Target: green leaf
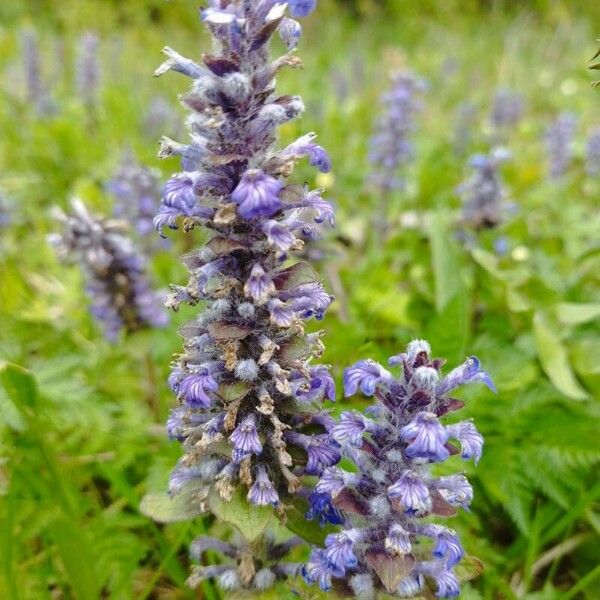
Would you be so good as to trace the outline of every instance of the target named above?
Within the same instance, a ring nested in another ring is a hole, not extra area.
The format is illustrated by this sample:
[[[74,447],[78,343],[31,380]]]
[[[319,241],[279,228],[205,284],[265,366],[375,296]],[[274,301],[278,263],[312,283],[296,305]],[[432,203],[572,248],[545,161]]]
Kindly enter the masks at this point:
[[[445,357],[452,363],[461,361],[465,357],[470,325],[470,301],[466,290],[450,299],[441,311],[436,314],[427,324],[426,333],[426,339],[430,339],[438,354]]]
[[[454,246],[451,242],[452,237],[440,213],[433,213],[429,232],[432,255],[432,264],[435,282],[435,299],[438,312],[442,310],[452,298],[456,296],[462,291],[464,284],[462,280]]]
[[[5,363],[0,365],[0,379],[7,393],[14,403],[19,409],[34,407],[37,401],[38,395],[37,385],[31,373],[21,366],[11,363]]]
[[[285,513],[286,519],[284,526],[298,536],[312,544],[320,546],[324,545],[325,538],[329,533],[334,533],[338,529],[330,525],[320,526],[316,520],[310,521],[306,519],[305,515],[309,507],[307,500],[299,497],[295,497],[286,509]]]
[[[94,566],[94,558],[89,542],[77,525],[69,516],[61,516],[49,528],[50,535],[58,547],[58,553],[72,587],[74,597],[83,600],[94,600],[99,598],[99,588]],[[82,540],[88,542],[81,544]]]
[[[570,398],[580,400],[585,399],[589,396],[576,379],[569,362],[567,352],[563,346],[559,336],[546,316],[538,311],[534,316],[533,323],[533,329],[536,348],[541,365],[550,380],[558,390]]]
[[[240,381],[230,384],[223,384],[219,386],[217,393],[224,401],[228,403],[243,399],[253,388],[252,384]]]
[[[239,489],[235,491],[231,500],[227,501],[223,500],[217,492],[213,488],[208,497],[208,502],[211,510],[219,520],[226,522],[237,528],[249,543],[259,538],[269,523],[273,515],[273,507],[255,506],[249,503],[243,492]]]
[[[189,520],[205,512],[202,508],[202,504],[198,488],[188,490],[184,490],[176,495],[172,496],[166,493],[150,493],[145,495],[142,499],[139,508],[141,513],[157,522],[164,523],[170,523]]]
[[[555,308],[557,317],[560,322],[566,325],[577,325],[592,321],[600,317],[600,303],[559,303]]]
[[[465,555],[460,562],[455,568],[455,573],[460,582],[465,582],[476,578],[482,574],[484,570],[484,566],[481,560],[471,555]]]

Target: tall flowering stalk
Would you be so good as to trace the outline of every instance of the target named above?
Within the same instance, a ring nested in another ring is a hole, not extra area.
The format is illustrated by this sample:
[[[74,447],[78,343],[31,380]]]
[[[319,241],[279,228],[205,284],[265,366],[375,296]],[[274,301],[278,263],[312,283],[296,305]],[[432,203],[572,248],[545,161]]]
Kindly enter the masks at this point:
[[[25,99],[34,110],[40,114],[47,114],[51,109],[51,102],[49,92],[42,76],[42,63],[38,36],[34,29],[27,28],[22,31],[21,36],[21,46],[25,93]]]
[[[600,128],[597,128],[592,131],[588,138],[586,146],[586,164],[585,162],[586,173],[591,177],[600,177]]]
[[[509,152],[502,148],[495,148],[488,155],[478,154],[471,157],[469,161],[469,165],[473,171],[472,175],[457,188],[457,193],[462,201],[462,224],[477,231],[497,227],[502,221],[507,211],[512,206],[508,202],[508,191],[502,180],[499,170],[500,166],[510,157]]]
[[[490,119],[493,126],[498,130],[506,130],[516,127],[522,118],[524,109],[524,102],[522,96],[513,90],[506,88],[499,88],[495,94]]]
[[[440,373],[444,360],[431,358],[429,343],[417,339],[408,345],[406,352],[391,358],[389,364],[403,368],[400,377],[396,378],[382,366],[370,360],[362,360],[344,371],[344,385],[346,397],[358,393],[375,398],[375,402],[364,414],[356,411],[344,412],[331,431],[332,441],[341,445],[343,454],[357,467],[353,472],[333,466],[324,470],[311,497],[311,516],[318,516],[325,522],[344,522],[341,530],[326,537],[324,548],[314,549],[302,573],[309,583],[317,582],[324,591],[334,586],[341,592],[363,600],[375,599],[380,591],[401,598],[426,596],[425,587],[434,587],[438,598],[458,597],[460,584],[454,570],[465,554],[455,531],[431,520],[436,515],[447,517],[454,515],[457,508],[468,509],[473,496],[471,485],[462,473],[437,477],[432,473],[432,465],[443,462],[455,454],[477,463],[482,455],[483,438],[470,419],[445,425],[442,421],[446,415],[461,408],[464,403],[449,395],[459,386],[480,381],[494,391],[493,383],[476,358],[471,357],[443,378]]]
[[[50,235],[49,240],[63,260],[79,263],[86,277],[86,291],[90,299],[92,315],[101,323],[108,340],[115,341],[121,329],[129,333],[148,327],[161,327],[167,324],[167,316],[156,293],[152,291],[147,276],[143,259],[127,236],[125,223],[92,215],[81,201],[73,200],[71,214],[67,215],[57,210],[57,218],[63,225],[63,233]]]
[[[460,104],[457,109],[455,115],[455,120],[453,138],[453,145],[454,151],[457,155],[462,156],[466,154],[472,142],[474,125],[477,115],[477,107],[471,102],[465,101]]]
[[[548,156],[548,162],[549,174],[552,179],[556,179],[562,177],[566,172],[571,162],[573,151],[573,143],[576,125],[576,117],[572,113],[566,112],[562,112],[556,118],[546,131],[546,144]]]
[[[77,91],[84,104],[89,108],[95,108],[98,103],[98,98],[100,90],[100,65],[99,48],[100,42],[97,34],[91,31],[87,31],[81,37],[78,43],[75,74]]]
[[[210,508],[216,515],[233,512],[224,506],[250,502],[252,514],[263,514],[263,507],[275,507],[281,513],[288,498],[298,490],[303,474],[316,475],[339,460],[339,453],[325,435],[327,419],[319,408],[324,399],[334,400],[334,383],[326,366],[311,363],[323,351],[319,333],[305,333],[306,321],[321,318],[332,300],[307,264],[292,259],[302,248],[303,240],[315,238],[318,223],[334,224],[334,212],[318,190],[285,181],[304,156],[323,173],[330,169],[329,157],[310,132],[281,150],[275,146],[277,127],[301,115],[304,105],[299,97],[275,94],[274,78],[281,68],[301,66],[293,52],[302,30],[294,17],[303,17],[313,10],[316,0],[297,0],[282,4],[272,0],[211,0],[201,17],[215,41],[213,53],[203,55],[201,65],[166,47],[167,60],[155,71],[158,76],[172,69],[193,79],[192,89],[181,100],[189,112],[190,145],[163,138],[159,156],[180,155],[183,169],[166,183],[164,196],[155,223],[157,229],[202,226],[211,234],[207,244],[182,258],[191,275],[186,286],[175,285],[167,304],[176,310],[183,304],[202,306],[195,318],[181,329],[185,347],[173,363],[169,383],[179,402],[168,420],[169,436],[181,442],[185,453],[170,477],[171,494],[185,494],[198,512]],[[220,544],[219,551],[233,559],[232,566],[216,569],[198,567],[189,582],[193,585],[205,578],[218,576],[221,587],[263,587],[296,571],[297,565],[275,565],[256,580],[264,565],[282,558],[281,550],[272,550],[263,536],[262,550],[242,544],[236,548]],[[290,52],[272,61],[268,41],[277,31]],[[202,538],[196,542],[195,556],[215,544]]]
[[[414,159],[414,147],[412,139],[412,134],[415,128],[415,120],[417,113],[422,109],[419,96],[425,89],[424,81],[408,73],[396,73],[391,76],[391,85],[383,94],[380,101],[382,112],[376,123],[375,132],[370,141],[369,158],[372,165],[371,181],[382,193],[387,194],[395,190],[403,188],[405,184],[402,171]]]
[[[153,220],[159,205],[162,194],[162,186],[160,182],[160,174],[157,170],[142,166],[135,158],[133,154],[128,152],[123,155],[119,167],[114,176],[106,185],[106,189],[115,199],[113,211],[115,217],[129,222],[135,230],[145,253],[149,255],[156,251],[161,244],[155,241]]]

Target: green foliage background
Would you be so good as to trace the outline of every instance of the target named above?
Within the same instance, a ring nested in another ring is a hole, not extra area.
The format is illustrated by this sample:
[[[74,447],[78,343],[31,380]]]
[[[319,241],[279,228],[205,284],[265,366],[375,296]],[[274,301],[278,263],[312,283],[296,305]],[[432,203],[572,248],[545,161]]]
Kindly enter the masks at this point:
[[[328,361],[339,377],[344,366],[367,356],[383,361],[414,337],[428,337],[436,355],[446,356],[452,365],[476,353],[497,383],[497,397],[479,388],[461,394],[486,439],[485,455],[476,471],[467,466],[476,490],[473,512],[453,520],[468,550],[486,564],[483,576],[465,587],[464,599],[597,599],[600,586],[599,365],[600,181],[587,178],[582,167],[585,133],[600,122],[600,96],[586,71],[600,24],[599,3],[538,0],[532,2],[367,0],[343,1],[321,0],[318,11],[307,20],[300,50],[306,69],[282,75],[279,88],[305,97],[306,117],[281,131],[285,141],[313,129],[334,160],[333,176],[318,179],[338,205],[338,238],[331,259],[317,265],[339,299],[325,322]],[[163,423],[174,400],[164,384],[171,355],[179,349],[177,325],[191,318],[191,309],[174,316],[167,330],[143,332],[110,346],[90,318],[78,270],[58,264],[44,237],[54,227],[49,209],[77,193],[99,211],[109,212],[111,201],[102,190],[125,148],[132,147],[144,163],[161,168],[166,176],[177,169],[175,162],[157,163],[155,138],[144,126],[144,113],[152,98],[163,95],[175,106],[187,83],[175,75],[153,80],[162,45],[169,44],[185,55],[197,56],[209,43],[198,24],[196,2],[185,0],[45,0],[5,0],[0,7],[0,187],[13,205],[13,223],[0,232],[0,597],[12,600],[47,598],[218,598],[210,584],[193,593],[183,587],[188,570],[187,543],[212,523],[206,520],[160,526],[139,513],[139,503],[146,491],[162,491],[180,450],[164,438]],[[505,141],[515,156],[504,172],[520,211],[503,229],[513,248],[504,258],[492,252],[493,234],[482,235],[480,248],[469,252],[455,242],[453,224],[459,203],[453,191],[465,174],[465,157],[453,153],[454,112],[462,100],[478,105],[477,130],[470,151],[487,149],[490,133],[486,119],[498,85],[513,87],[526,97],[526,118]],[[404,66],[424,75],[430,84],[417,135],[417,157],[406,193],[382,200],[366,185],[368,140],[378,95],[387,83],[387,71]],[[18,33],[27,25],[37,28],[43,50],[44,76],[50,82],[57,112],[42,118],[24,102]],[[102,96],[99,108],[90,114],[73,91],[75,40],[87,28],[102,36]],[[550,118],[565,108],[579,115],[575,162],[560,182],[547,182],[542,134]],[[158,286],[186,279],[175,256],[203,240],[196,231],[156,257],[151,268]],[[385,241],[373,233],[372,223],[387,214],[389,235]],[[340,400],[334,410],[365,406],[360,399]],[[407,211],[417,211],[416,226],[405,228]],[[335,91],[341,77],[349,91],[342,99]],[[293,597],[285,586],[278,597]]]

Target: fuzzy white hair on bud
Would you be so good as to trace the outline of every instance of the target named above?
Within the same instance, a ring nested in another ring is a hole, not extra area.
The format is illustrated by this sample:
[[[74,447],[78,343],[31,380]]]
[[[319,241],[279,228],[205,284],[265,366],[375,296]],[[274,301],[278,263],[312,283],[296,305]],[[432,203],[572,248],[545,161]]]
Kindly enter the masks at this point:
[[[357,600],[373,600],[375,597],[375,591],[373,579],[371,575],[367,573],[352,576],[350,579],[350,586],[354,593]]]
[[[252,359],[244,359],[237,364],[235,368],[235,373],[238,378],[244,381],[254,381],[258,377],[259,369],[257,363]]]

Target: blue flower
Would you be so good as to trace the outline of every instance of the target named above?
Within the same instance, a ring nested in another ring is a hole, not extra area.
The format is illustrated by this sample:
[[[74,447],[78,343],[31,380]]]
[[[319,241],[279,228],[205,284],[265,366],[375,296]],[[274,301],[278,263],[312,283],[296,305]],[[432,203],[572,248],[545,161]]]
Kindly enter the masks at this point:
[[[279,211],[282,205],[279,194],[284,185],[279,181],[261,171],[256,169],[245,171],[239,183],[231,195],[231,199],[238,205],[238,211],[241,216],[246,219],[252,219],[260,217],[269,217]]]
[[[343,378],[345,394],[347,397],[355,394],[359,387],[364,395],[371,396],[374,394],[376,386],[379,381],[388,377],[389,373],[380,365],[371,360],[362,360],[357,362],[354,366],[345,369]]]
[[[390,498],[398,501],[406,513],[419,516],[429,512],[431,509],[431,499],[429,491],[427,487],[416,473],[410,470],[406,470],[395,483],[387,488],[387,493]]]
[[[312,436],[309,440],[305,447],[308,456],[308,460],[305,469],[305,473],[309,475],[318,475],[327,467],[332,466],[339,462],[341,458],[339,447],[337,443],[329,439],[329,436]]]
[[[335,525],[339,525],[343,524],[344,520],[340,512],[333,506],[331,496],[327,493],[313,491],[309,497],[309,508],[305,516],[307,520],[311,520],[317,518],[320,524],[323,525],[330,523]]]
[[[336,534],[329,534],[325,540],[326,556],[332,566],[345,573],[346,569],[351,569],[357,566],[358,562],[353,548],[355,543],[359,542],[362,538],[360,530],[355,529],[353,530],[346,530]]]
[[[462,451],[461,455],[463,459],[473,459],[476,465],[481,457],[484,440],[483,436],[479,432],[471,420],[466,420],[448,427],[448,432],[451,437],[458,439],[461,444]]]
[[[165,184],[163,199],[165,206],[177,209],[185,214],[190,214],[196,203],[196,194],[194,190],[194,181],[190,173],[177,173]]]
[[[444,395],[462,385],[471,383],[480,382],[487,386],[491,391],[496,392],[496,389],[488,373],[481,369],[480,362],[475,356],[471,356],[461,365],[453,370],[445,377],[441,380],[436,389],[437,395]]]
[[[319,169],[321,172],[326,173],[331,170],[331,162],[328,154],[323,147],[313,142],[316,136],[313,132],[301,137],[291,144],[284,150],[284,154],[288,154],[292,156],[298,156],[305,155],[309,157],[309,161],[311,165]]]
[[[363,433],[372,429],[373,422],[356,411],[345,411],[340,415],[340,419],[331,432],[334,439],[341,444],[348,443],[357,447],[361,446],[363,439]]]
[[[275,505],[279,504],[279,496],[267,474],[265,467],[261,465],[258,470],[256,478],[248,493],[248,500],[253,504],[258,506]]]
[[[441,477],[436,481],[436,486],[444,499],[452,506],[459,506],[467,511],[473,498],[473,490],[471,485],[464,475],[450,475],[452,476]]]
[[[288,0],[288,3],[290,10],[291,15],[296,18],[308,16],[316,7],[317,0]]]
[[[233,432],[229,438],[233,445],[235,450],[240,457],[250,453],[261,454],[263,449],[262,445],[259,438],[256,426],[256,416],[252,413],[245,417]]]
[[[339,468],[334,466],[328,467],[322,472],[318,482],[315,487],[316,492],[327,494],[334,498],[346,485],[355,484],[358,482],[359,477],[355,474],[346,472]]]
[[[189,375],[183,379],[179,385],[179,396],[183,398],[190,406],[201,406],[206,408],[210,407],[212,403],[212,399],[207,392],[216,392],[219,386],[216,380],[205,370]]]
[[[387,533],[384,543],[386,550],[393,555],[405,555],[410,552],[412,547],[409,532],[404,529],[399,523],[392,523]]]
[[[437,585],[436,597],[441,598],[455,598],[460,596],[460,589],[459,582],[456,576],[453,572],[446,570],[433,571],[432,575]]]
[[[296,20],[288,18],[284,18],[281,22],[278,29],[281,39],[290,51],[296,48],[302,33],[302,29],[300,25]]]
[[[405,441],[411,441],[410,445],[406,449],[406,455],[412,458],[423,458],[435,462],[441,462],[445,460],[449,457],[449,452],[445,446],[449,438],[449,434],[439,422],[435,414],[427,412],[422,412],[417,414],[410,424],[400,429],[400,437]]]
[[[433,555],[437,558],[444,559],[448,568],[452,567],[462,559],[464,555],[464,551],[456,534],[453,530],[440,527],[435,537],[436,545],[433,551]]]
[[[260,306],[266,303],[270,297],[275,293],[275,287],[270,276],[268,275],[260,264],[255,264],[252,268],[250,275],[244,286],[244,292],[245,296],[252,299],[256,305]]]

